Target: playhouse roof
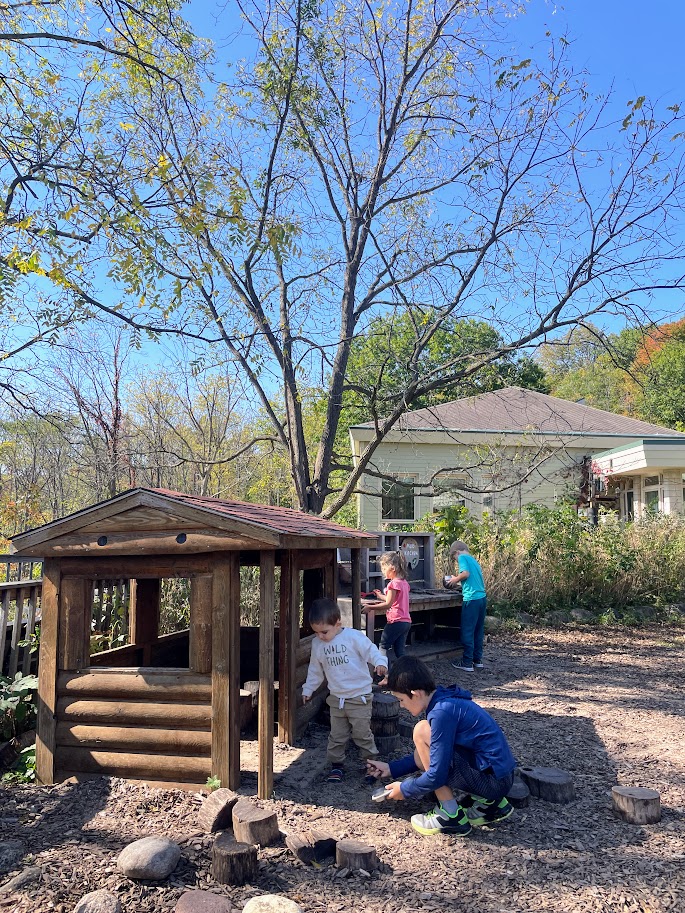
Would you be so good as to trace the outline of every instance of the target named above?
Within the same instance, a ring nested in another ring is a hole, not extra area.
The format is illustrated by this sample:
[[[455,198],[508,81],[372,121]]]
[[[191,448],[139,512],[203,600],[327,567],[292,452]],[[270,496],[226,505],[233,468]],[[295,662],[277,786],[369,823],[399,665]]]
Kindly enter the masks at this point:
[[[205,497],[198,497],[164,489],[136,488],[14,537],[12,544],[13,550],[25,555],[111,555],[172,554],[243,549],[305,549],[349,547],[373,547],[377,541],[376,536],[292,509]]]

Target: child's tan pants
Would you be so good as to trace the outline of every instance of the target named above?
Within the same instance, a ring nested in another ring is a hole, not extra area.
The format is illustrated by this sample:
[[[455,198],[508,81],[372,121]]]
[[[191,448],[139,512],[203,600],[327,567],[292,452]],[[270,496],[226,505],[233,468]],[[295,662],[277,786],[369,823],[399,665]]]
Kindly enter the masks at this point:
[[[339,766],[344,760],[347,743],[351,737],[360,750],[361,758],[366,759],[372,757],[377,757],[378,753],[370,725],[372,710],[372,693],[365,695],[366,703],[359,697],[345,699],[343,707],[339,708],[340,698],[330,694],[327,699],[327,703],[330,708],[330,716],[331,728],[327,749],[327,760],[333,766]]]

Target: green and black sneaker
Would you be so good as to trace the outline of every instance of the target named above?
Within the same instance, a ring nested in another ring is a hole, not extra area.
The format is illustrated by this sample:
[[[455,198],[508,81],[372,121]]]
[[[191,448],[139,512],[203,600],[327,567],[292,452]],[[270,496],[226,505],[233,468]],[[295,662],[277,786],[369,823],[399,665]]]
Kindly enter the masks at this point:
[[[497,823],[510,817],[514,811],[513,807],[506,797],[499,800],[486,800],[479,797],[472,797],[474,801],[468,809],[466,813],[470,824],[474,827],[484,826]]]
[[[429,835],[446,834],[454,836],[467,836],[473,828],[465,811],[458,804],[456,813],[450,814],[439,803],[433,810],[425,814],[418,814],[411,817],[411,823],[414,830],[423,835]]]

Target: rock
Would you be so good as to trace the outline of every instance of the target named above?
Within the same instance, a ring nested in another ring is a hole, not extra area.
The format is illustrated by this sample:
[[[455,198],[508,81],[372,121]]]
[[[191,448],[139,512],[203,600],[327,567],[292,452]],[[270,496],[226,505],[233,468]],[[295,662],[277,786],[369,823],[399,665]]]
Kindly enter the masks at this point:
[[[656,610],[655,606],[645,605],[639,606],[631,606],[626,609],[626,614],[632,615],[638,619],[643,621],[652,619],[656,615]]]
[[[496,616],[486,615],[484,622],[484,631],[488,633],[493,633],[497,631],[501,628],[502,624],[502,620]]]
[[[29,866],[0,887],[0,895],[11,893],[15,891],[20,891],[25,887],[39,880],[43,870],[38,866]]]
[[[0,876],[13,869],[18,861],[22,858],[26,851],[25,845],[19,840],[13,839],[0,842]]]
[[[96,890],[81,897],[74,908],[73,913],[121,913],[122,908],[118,898],[114,895],[105,890]]]
[[[517,614],[517,620],[521,625],[526,626],[531,626],[535,625],[536,619],[530,614],[525,612],[521,612]]]
[[[178,901],[174,909],[174,913],[232,913],[235,909],[228,898],[208,891],[198,890],[194,890],[185,892]]]
[[[135,879],[160,880],[165,879],[176,867],[182,854],[177,844],[167,838],[157,837],[149,837],[135,841],[124,848],[117,860],[117,867],[127,877]]]
[[[547,613],[544,617],[545,623],[552,626],[558,626],[567,623],[569,619],[569,616],[567,612],[562,610],[557,610]]]
[[[298,904],[286,897],[279,895],[261,895],[250,899],[243,908],[243,913],[303,913],[302,909]]]
[[[592,623],[596,621],[595,615],[588,610],[581,608],[573,608],[570,613],[573,620],[579,623]]]

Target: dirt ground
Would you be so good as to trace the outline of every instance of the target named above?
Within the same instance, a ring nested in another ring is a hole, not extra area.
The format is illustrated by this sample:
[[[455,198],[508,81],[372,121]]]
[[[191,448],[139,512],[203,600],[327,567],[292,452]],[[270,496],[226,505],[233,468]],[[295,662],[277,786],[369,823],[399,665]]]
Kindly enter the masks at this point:
[[[432,662],[438,682],[449,683],[461,674],[479,702],[492,712],[505,731],[521,765],[558,766],[573,773],[578,799],[565,806],[535,800],[498,827],[476,830],[466,839],[418,836],[408,824],[410,814],[429,807],[431,802],[372,804],[355,756],[350,758],[343,785],[332,787],[322,781],[326,734],[323,726],[311,725],[301,745],[276,750],[276,797],[265,804],[277,811],[282,830],[298,832],[314,826],[375,845],[384,870],[371,876],[341,871],[332,865],[317,869],[300,864],[282,845],[260,850],[260,875],[254,884],[241,887],[219,886],[209,875],[211,838],[197,832],[196,813],[202,797],[179,791],[153,789],[106,777],[49,788],[21,787],[0,790],[0,842],[20,838],[28,853],[0,882],[28,866],[40,866],[41,879],[12,894],[0,894],[0,908],[23,913],[69,913],[83,893],[103,887],[119,895],[123,911],[171,911],[183,890],[201,888],[229,896],[238,910],[255,893],[281,893],[297,901],[306,913],[365,910],[374,913],[475,910],[481,913],[536,911],[651,913],[683,909],[685,890],[685,709],[683,698],[684,627],[636,631],[581,628],[561,631],[542,630],[491,639],[486,654],[487,670],[470,676],[455,672],[446,660]],[[175,873],[164,883],[134,883],[116,872],[116,856],[128,842],[157,833],[182,842],[183,857]],[[638,827],[621,822],[610,811],[610,788],[617,784],[654,787],[661,792],[663,816],[659,824]],[[242,751],[245,770],[241,792],[252,795],[256,788],[254,743],[244,742]]]

